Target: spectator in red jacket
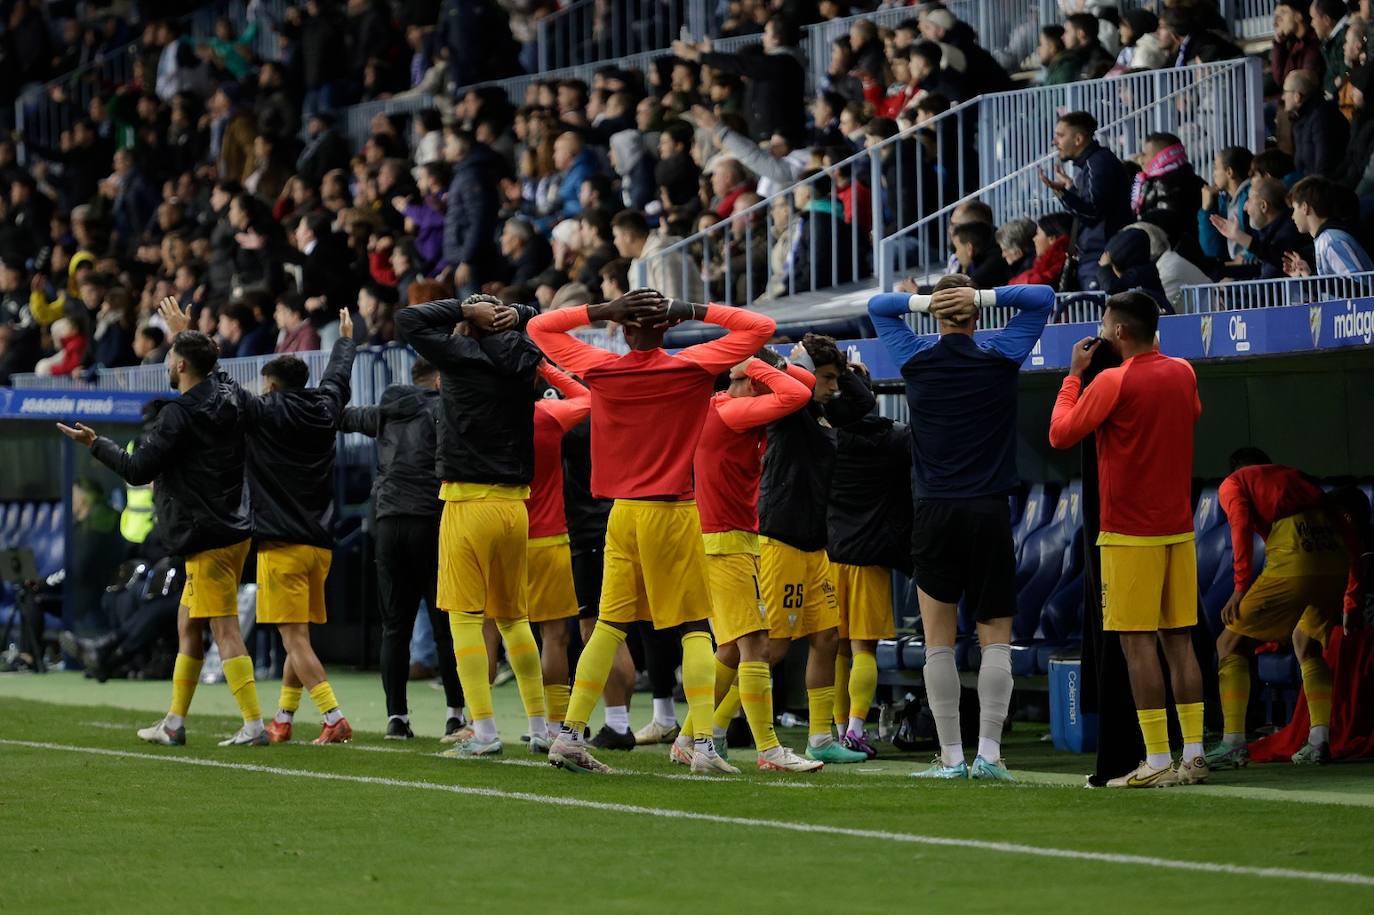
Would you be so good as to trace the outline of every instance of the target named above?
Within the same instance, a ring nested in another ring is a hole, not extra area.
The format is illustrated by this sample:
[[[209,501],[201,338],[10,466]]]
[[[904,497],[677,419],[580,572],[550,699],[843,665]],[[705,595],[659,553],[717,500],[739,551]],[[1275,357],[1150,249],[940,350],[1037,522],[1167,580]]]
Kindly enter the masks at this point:
[[[1036,220],[1036,231],[1033,238],[1035,259],[1030,269],[1011,278],[1008,285],[1037,284],[1050,285],[1058,291],[1068,252],[1072,217],[1065,213],[1050,213]]]

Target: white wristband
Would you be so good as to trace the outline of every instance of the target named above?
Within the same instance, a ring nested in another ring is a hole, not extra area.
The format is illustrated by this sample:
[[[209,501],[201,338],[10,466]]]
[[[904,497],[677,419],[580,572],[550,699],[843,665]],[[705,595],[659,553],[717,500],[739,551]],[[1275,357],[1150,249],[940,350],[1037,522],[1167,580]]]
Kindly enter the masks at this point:
[[[975,303],[978,307],[983,308],[991,307],[995,305],[996,297],[996,291],[993,289],[975,290]]]
[[[928,313],[933,296],[926,294],[912,294],[909,299],[908,307],[911,312],[916,313]]]

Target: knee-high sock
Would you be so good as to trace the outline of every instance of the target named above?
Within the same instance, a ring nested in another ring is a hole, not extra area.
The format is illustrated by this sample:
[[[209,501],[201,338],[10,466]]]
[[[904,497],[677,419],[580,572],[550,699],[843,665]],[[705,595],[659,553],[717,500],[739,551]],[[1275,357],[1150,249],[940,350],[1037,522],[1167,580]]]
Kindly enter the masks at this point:
[[[281,688],[279,699],[279,710],[285,712],[293,714],[298,710],[302,700],[303,690],[301,687],[291,687],[284,685]]]
[[[178,652],[175,660],[172,684],[172,696],[169,714],[184,718],[188,711],[194,695],[203,663],[203,659],[198,659]]]
[[[828,739],[832,737],[831,720],[833,716],[836,690],[834,686],[807,689],[809,717],[808,740],[812,745],[822,745],[826,742],[822,738]]]
[[[547,700],[547,716],[549,721],[553,723],[561,723],[566,716],[572,689],[566,684],[545,684],[545,692]]]
[[[318,711],[323,715],[338,709],[339,703],[331,686],[328,681],[324,680],[309,690],[309,694]]]
[[[458,673],[472,721],[489,719],[493,718],[493,711],[490,684],[488,678],[488,653],[483,634],[484,617],[482,613],[451,612],[448,617],[453,640],[455,660]]]
[[[715,661],[709,632],[697,630],[685,632],[681,638],[683,658],[682,663],[682,673],[683,687],[692,720],[692,736],[697,739],[709,739],[711,735],[711,723],[715,700]]]
[[[527,618],[512,620],[497,620],[496,625],[505,644],[508,660],[516,677],[517,685],[527,717],[542,719],[545,715],[545,694],[539,650]]]
[[[252,660],[246,654],[223,661],[223,672],[245,723],[259,722],[261,718],[261,709],[255,682]]]
[[[928,647],[923,673],[928,702],[934,718],[944,764],[954,766],[964,761],[960,728],[959,705],[961,686],[952,647],[940,646]]]
[[[851,656],[842,652],[837,652],[835,662],[835,672],[834,685],[835,689],[833,715],[834,722],[841,736],[846,733],[850,711],[853,704],[851,700]]]
[[[1302,679],[1310,716],[1310,723],[1313,728],[1329,726],[1332,686],[1332,672],[1322,657],[1315,657],[1301,662]]]
[[[739,670],[738,694],[753,736],[757,750],[760,754],[780,745],[774,729],[772,712],[771,671],[768,664],[763,661],[741,662]]]
[[[737,670],[725,664],[716,656],[714,669],[715,676],[712,706],[715,711],[714,725],[722,728],[727,727],[729,721],[740,708],[734,684],[737,676]],[[686,717],[681,723],[681,734],[692,736],[694,728],[693,717],[690,707]],[[724,706],[732,706],[727,712],[721,712]],[[720,723],[721,714],[725,714],[724,723]]]
[[[617,651],[625,641],[626,632],[603,622],[598,622],[579,659],[575,674],[570,700],[564,722],[564,728],[580,736],[603,691]]]
[[[1147,762],[1156,768],[1167,765],[1170,758],[1170,749],[1166,709],[1139,709],[1137,715],[1147,753]]]
[[[983,648],[977,686],[980,706],[979,753],[991,762],[996,762],[999,756],[988,756],[993,753],[1000,755],[1000,743],[1013,689],[1010,649],[1009,644],[993,644]]]
[[[876,691],[878,674],[875,653],[867,651],[855,651],[852,660],[852,670],[849,675],[847,697],[841,697],[838,692],[839,686],[837,680],[837,706],[841,704],[842,698],[847,698],[849,707],[846,731],[850,731],[861,730],[872,705]]]
[[[1176,709],[1180,726],[1181,735],[1184,743],[1185,759],[1190,759],[1201,753],[1204,727],[1204,703],[1200,702],[1176,704]]]
[[[1246,718],[1251,686],[1250,666],[1247,659],[1239,655],[1230,655],[1219,659],[1219,687],[1223,716],[1224,739],[1229,743],[1243,743],[1246,731]]]

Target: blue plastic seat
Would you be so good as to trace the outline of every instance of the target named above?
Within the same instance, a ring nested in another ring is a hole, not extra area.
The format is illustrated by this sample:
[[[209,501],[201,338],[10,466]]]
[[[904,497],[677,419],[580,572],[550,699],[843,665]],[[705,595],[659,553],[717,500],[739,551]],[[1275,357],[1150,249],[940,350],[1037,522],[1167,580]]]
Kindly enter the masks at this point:
[[[1044,484],[1036,484],[1030,488],[1020,517],[1013,529],[1013,543],[1018,562],[1017,571],[1017,587],[1034,572],[1035,565],[1027,566],[1024,556],[1024,547],[1031,534],[1045,526],[1050,519],[1055,503]]]
[[[902,646],[900,656],[902,669],[909,670],[922,670],[925,664],[926,654],[926,645],[921,641],[913,638],[906,641]]]
[[[1035,637],[1045,603],[1065,578],[1081,571],[1082,551],[1072,549],[1076,532],[1081,540],[1082,513],[1082,480],[1075,480],[1061,492],[1053,517],[1049,523],[1030,534],[1023,548],[1021,567],[1033,570],[1023,582],[1018,574],[1018,607],[1013,623],[1013,640],[1025,641]]]
[[[901,639],[885,639],[878,642],[875,652],[877,666],[880,671],[895,671],[901,669],[900,656]]]
[[[1268,686],[1282,688],[1295,688],[1301,685],[1301,668],[1295,656],[1291,651],[1284,650],[1276,652],[1268,652],[1258,655],[1258,673],[1260,681]]]

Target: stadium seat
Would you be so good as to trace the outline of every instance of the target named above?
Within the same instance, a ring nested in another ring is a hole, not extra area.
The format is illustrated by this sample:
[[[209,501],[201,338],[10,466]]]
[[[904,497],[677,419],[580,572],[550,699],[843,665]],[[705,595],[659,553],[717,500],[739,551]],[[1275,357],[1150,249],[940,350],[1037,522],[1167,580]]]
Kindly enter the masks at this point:
[[[1052,511],[1053,497],[1045,484],[1036,484],[1030,488],[1019,518],[1013,528],[1013,544],[1018,561],[1017,576],[1018,587],[1033,569],[1023,569],[1022,565],[1023,547],[1030,534],[1044,526],[1049,519]]]
[[[975,671],[979,668],[981,661],[981,648],[976,638],[961,638],[955,644],[955,658],[957,669],[964,671]]]
[[[1076,531],[1081,533],[1082,515],[1082,480],[1075,480],[1061,492],[1052,520],[1029,535],[1023,548],[1021,568],[1031,572],[1022,583],[1018,574],[1018,608],[1013,624],[1013,640],[1026,641],[1036,636],[1042,611],[1048,598],[1053,594],[1067,572],[1071,576],[1076,571],[1081,571],[1081,549],[1076,559],[1072,550]]]
[[[886,639],[878,641],[875,652],[876,662],[879,670],[886,671],[893,671],[901,669],[900,662],[900,651],[902,639]]]
[[[1267,686],[1281,688],[1297,688],[1302,684],[1300,666],[1293,652],[1287,649],[1275,652],[1266,652],[1258,655],[1258,673],[1260,681]]]
[[[9,502],[0,507],[0,545],[8,544],[18,525],[18,521],[21,504],[17,502]]]
[[[920,670],[924,667],[926,654],[924,642],[913,638],[907,640],[902,646],[900,653],[900,662],[903,670]]]
[[[1011,669],[1014,677],[1027,677],[1034,676],[1037,672],[1036,663],[1037,645],[1032,643],[1022,643],[1011,645]]]

